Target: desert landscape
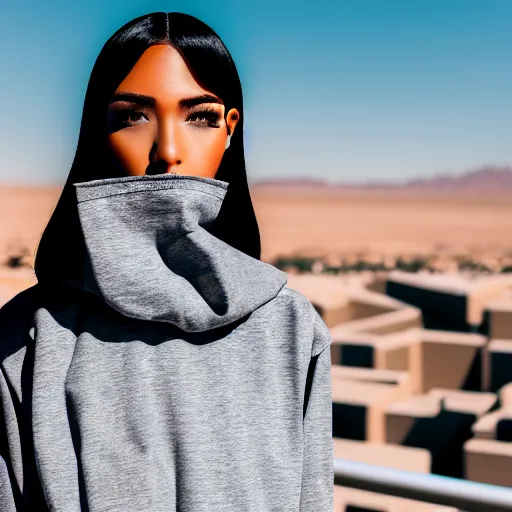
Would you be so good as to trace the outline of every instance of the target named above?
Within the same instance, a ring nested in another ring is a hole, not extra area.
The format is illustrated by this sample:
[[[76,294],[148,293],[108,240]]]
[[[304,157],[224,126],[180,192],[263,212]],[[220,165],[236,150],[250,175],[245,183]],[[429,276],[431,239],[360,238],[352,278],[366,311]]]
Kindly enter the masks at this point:
[[[512,254],[512,168],[501,168],[485,168],[453,178],[442,177],[429,180],[417,180],[401,184],[371,183],[361,185],[331,184],[319,181],[282,181],[257,183],[251,190],[262,233],[262,257],[266,262],[285,255],[324,256],[336,262],[341,258],[365,257],[370,261],[392,260],[402,256],[472,257],[498,271],[498,262],[506,267]]]
[[[428,192],[413,194],[360,191],[356,192],[342,191],[324,193],[286,192],[255,190],[253,194],[255,208],[260,223],[262,238],[262,258],[267,261],[283,255],[323,255],[332,258],[341,257],[352,258],[357,255],[365,255],[373,260],[403,256],[439,254],[468,255],[485,259],[492,267],[494,260],[512,257],[512,195],[496,194],[477,196],[452,193],[440,195]]]

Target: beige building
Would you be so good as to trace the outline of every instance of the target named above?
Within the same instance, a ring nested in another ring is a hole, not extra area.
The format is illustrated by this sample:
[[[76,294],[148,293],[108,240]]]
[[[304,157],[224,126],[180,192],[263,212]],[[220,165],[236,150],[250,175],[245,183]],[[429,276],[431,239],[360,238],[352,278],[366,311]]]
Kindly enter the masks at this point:
[[[290,276],[289,285],[306,296],[316,307],[331,331],[333,428],[336,457],[414,471],[422,471],[512,487],[512,315],[512,276],[492,276],[476,279],[451,276],[391,272],[378,274],[375,281],[337,276],[299,274]],[[451,510],[433,505],[401,502],[398,498],[338,487],[335,491],[335,510],[353,509],[386,511],[399,510]]]

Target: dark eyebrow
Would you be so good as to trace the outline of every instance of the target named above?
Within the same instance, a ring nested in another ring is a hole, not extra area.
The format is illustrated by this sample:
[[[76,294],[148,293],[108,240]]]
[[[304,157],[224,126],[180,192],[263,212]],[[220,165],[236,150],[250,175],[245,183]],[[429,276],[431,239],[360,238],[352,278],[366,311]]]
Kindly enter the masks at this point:
[[[155,99],[152,97],[137,94],[133,93],[123,92],[117,92],[113,94],[113,95],[110,101],[112,103],[119,101],[127,101],[151,107],[154,107],[155,103]]]
[[[193,107],[200,104],[207,103],[214,103],[224,105],[223,101],[216,97],[208,94],[203,95],[180,100],[179,105],[180,109],[185,109]]]
[[[112,103],[119,101],[127,101],[151,107],[154,107],[156,102],[153,97],[127,92],[115,92],[110,101]],[[224,104],[222,100],[215,96],[208,94],[198,96],[179,100],[179,109],[187,109],[203,103],[209,103]]]

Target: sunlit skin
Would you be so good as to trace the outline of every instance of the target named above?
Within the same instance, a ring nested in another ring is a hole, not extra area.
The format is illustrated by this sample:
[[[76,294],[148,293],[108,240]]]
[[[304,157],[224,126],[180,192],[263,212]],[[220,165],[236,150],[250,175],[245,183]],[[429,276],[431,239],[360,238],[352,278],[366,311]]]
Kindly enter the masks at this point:
[[[224,105],[221,99],[198,84],[178,51],[170,45],[154,45],[147,49],[115,91],[108,109],[108,145],[114,159],[126,175],[136,176],[154,173],[154,169],[158,168],[157,174],[169,173],[214,178],[220,165],[225,149],[228,134],[233,134],[239,118],[239,111],[233,108],[226,114]],[[121,95],[137,94],[149,99],[136,99]]]

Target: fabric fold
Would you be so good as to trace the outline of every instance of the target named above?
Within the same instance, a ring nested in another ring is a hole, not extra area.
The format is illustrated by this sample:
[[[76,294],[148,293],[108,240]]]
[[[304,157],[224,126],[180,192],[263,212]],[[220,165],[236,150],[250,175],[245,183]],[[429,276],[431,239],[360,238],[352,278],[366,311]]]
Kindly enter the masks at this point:
[[[211,233],[228,188],[228,182],[200,177],[167,174],[152,176],[132,176],[75,183],[80,220],[89,257],[86,268],[85,289],[97,295],[118,312],[130,318],[170,323],[187,332],[199,332],[229,324],[245,316],[275,297],[287,282],[287,274],[271,265],[251,257],[227,244]]]

